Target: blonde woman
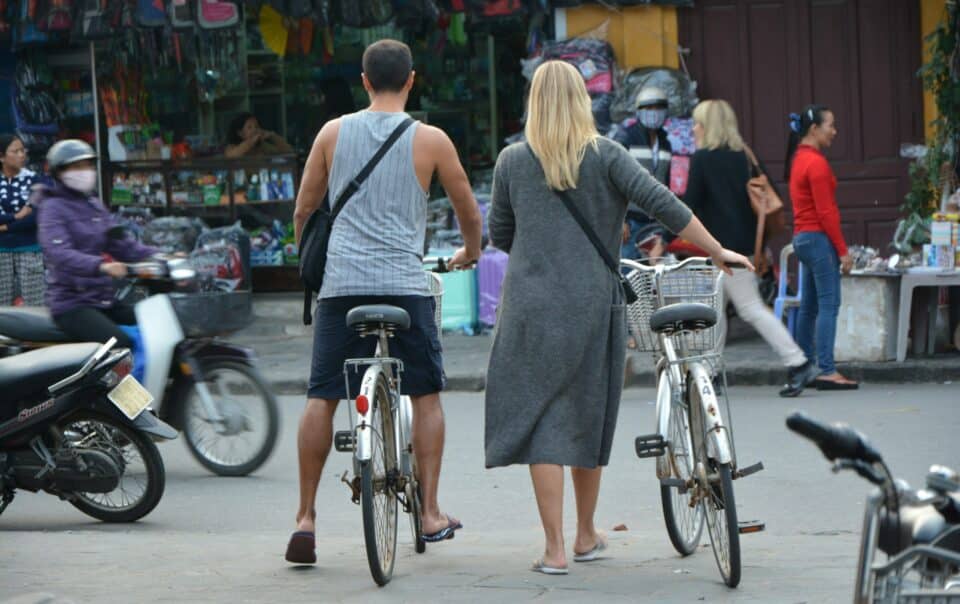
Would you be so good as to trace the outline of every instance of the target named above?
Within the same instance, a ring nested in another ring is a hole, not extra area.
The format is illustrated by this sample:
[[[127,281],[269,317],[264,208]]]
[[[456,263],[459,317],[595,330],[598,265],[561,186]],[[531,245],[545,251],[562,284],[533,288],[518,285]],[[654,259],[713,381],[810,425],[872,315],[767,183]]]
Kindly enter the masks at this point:
[[[744,254],[750,254],[754,251],[757,220],[747,193],[747,182],[753,174],[753,167],[745,151],[745,145],[738,131],[736,116],[731,106],[724,100],[707,100],[698,104],[693,113],[694,124],[693,128],[697,149],[691,160],[687,189],[684,200],[723,246]],[[731,277],[724,279],[724,295],[734,306],[739,316],[756,330],[776,352],[787,369],[787,384],[779,391],[782,397],[795,397],[817,377],[818,370],[762,300],[754,273],[736,268]]]
[[[549,61],[539,67],[532,78],[525,133],[529,144],[514,144],[502,151],[496,165],[489,227],[492,244],[510,253],[495,337],[488,370],[485,435],[486,466],[529,465],[546,540],[544,554],[531,569],[548,574],[568,574],[562,527],[563,466],[570,466],[577,504],[577,531],[573,546],[574,562],[593,561],[606,546],[605,538],[595,530],[594,521],[602,466],[608,464],[623,380],[626,332],[624,298],[619,282],[553,190],[565,190],[614,259],[619,257],[622,224],[631,201],[678,234],[707,250],[721,268],[727,263],[750,264],[744,256],[725,250],[678,199],[638,164],[620,144],[600,137],[594,127],[589,97],[579,71],[564,62]]]

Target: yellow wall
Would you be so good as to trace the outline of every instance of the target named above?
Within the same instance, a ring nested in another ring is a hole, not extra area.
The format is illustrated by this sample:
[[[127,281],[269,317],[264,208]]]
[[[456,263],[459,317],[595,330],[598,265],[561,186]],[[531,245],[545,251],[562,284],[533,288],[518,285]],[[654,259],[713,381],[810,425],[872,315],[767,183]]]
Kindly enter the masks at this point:
[[[929,59],[929,52],[926,44],[923,40],[928,34],[932,32],[945,17],[946,0],[921,0],[921,18],[923,53],[923,62],[926,63]],[[932,139],[934,133],[931,123],[938,116],[932,93],[924,90],[924,115],[926,136],[928,140]]]
[[[661,66],[678,67],[677,43],[678,37],[677,16],[675,7],[645,6],[625,7],[617,11],[598,5],[587,5],[566,10],[567,37],[573,37],[593,29],[609,19],[609,40],[614,50],[618,65],[625,70],[645,66]]]

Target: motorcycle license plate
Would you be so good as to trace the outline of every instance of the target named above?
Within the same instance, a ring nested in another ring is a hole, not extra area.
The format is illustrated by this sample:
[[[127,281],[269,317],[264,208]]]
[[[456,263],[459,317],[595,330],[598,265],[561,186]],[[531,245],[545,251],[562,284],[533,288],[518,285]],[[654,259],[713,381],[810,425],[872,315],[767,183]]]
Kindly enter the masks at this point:
[[[153,396],[131,375],[127,375],[121,382],[108,393],[108,399],[132,421],[154,401]]]

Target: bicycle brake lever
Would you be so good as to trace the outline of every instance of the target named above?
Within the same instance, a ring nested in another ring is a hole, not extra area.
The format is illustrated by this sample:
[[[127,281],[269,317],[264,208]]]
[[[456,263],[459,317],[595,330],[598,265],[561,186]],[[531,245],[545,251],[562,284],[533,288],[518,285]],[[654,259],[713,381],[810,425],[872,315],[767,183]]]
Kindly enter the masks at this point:
[[[871,465],[859,460],[843,459],[839,459],[832,465],[832,472],[837,473],[843,470],[853,469],[863,478],[876,485],[881,486],[886,482],[885,477],[880,473]]]

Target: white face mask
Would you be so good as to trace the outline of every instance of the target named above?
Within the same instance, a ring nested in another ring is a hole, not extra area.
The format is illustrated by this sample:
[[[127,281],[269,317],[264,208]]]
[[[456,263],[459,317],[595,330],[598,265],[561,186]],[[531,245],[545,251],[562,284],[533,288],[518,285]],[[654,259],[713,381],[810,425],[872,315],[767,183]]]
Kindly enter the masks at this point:
[[[75,191],[85,194],[89,194],[93,192],[96,187],[97,181],[97,174],[95,170],[91,169],[85,169],[81,170],[72,170],[61,174],[60,178],[65,186]]]

